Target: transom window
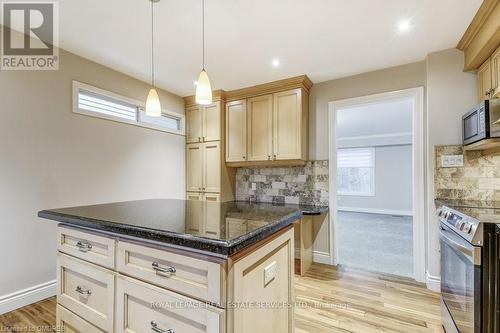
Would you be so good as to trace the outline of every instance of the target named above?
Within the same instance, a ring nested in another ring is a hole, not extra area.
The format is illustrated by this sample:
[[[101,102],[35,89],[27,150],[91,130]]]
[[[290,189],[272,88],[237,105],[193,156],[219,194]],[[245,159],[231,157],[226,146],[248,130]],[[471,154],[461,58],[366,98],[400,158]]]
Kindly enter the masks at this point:
[[[185,120],[184,115],[164,110],[161,117],[152,117],[145,114],[143,103],[120,95],[79,82],[73,80],[73,112],[86,115],[130,124],[162,131],[177,134],[184,135],[185,131]]]

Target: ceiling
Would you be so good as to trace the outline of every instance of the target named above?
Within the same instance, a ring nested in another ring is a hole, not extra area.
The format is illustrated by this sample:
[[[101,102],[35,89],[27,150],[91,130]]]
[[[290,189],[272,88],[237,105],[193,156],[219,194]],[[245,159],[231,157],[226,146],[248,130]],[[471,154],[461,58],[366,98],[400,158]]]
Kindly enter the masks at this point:
[[[455,47],[480,5],[482,0],[236,0],[206,0],[206,67],[214,89],[230,90],[306,73],[315,83],[341,77],[421,60],[430,52]],[[60,47],[145,81],[150,79],[150,2],[146,0],[60,0]],[[157,85],[182,96],[193,94],[195,80],[201,68],[201,0],[162,0],[156,5],[156,69]],[[398,32],[398,23],[405,19],[411,20],[410,29],[405,33]],[[277,69],[270,66],[273,58],[281,59],[281,64]]]
[[[409,98],[403,98],[377,103],[372,103],[338,110],[337,117],[337,138],[346,138],[383,135],[393,134],[412,133],[412,115],[413,101]]]

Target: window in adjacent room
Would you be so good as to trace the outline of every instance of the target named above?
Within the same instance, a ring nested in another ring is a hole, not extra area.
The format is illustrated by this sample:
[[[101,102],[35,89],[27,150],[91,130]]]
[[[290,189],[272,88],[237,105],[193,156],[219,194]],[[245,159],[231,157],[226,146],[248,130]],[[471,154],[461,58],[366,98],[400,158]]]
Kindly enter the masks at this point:
[[[161,117],[151,117],[145,114],[143,103],[92,86],[75,81],[73,81],[73,104],[74,102],[73,112],[77,113],[116,121],[176,134],[184,135],[184,115],[163,110]]]
[[[375,149],[371,147],[366,148],[359,148],[337,149],[337,187],[339,195],[368,196],[375,196]]]

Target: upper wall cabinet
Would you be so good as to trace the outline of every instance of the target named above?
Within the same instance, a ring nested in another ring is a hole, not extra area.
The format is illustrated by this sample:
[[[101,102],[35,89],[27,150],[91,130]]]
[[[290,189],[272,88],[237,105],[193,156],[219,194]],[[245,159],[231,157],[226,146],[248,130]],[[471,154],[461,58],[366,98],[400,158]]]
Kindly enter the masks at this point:
[[[247,117],[246,100],[238,100],[236,101],[228,102],[226,105],[226,162],[246,162],[247,142],[246,132],[247,128]]]
[[[480,66],[477,72],[478,88],[478,94],[479,100],[485,100],[490,99],[495,97],[499,97],[500,93],[500,47]]]
[[[273,152],[272,142],[273,144],[273,130],[272,126],[273,120],[273,95],[269,94],[248,99],[247,103],[248,111],[248,131],[247,135],[248,161],[258,161],[271,160]]]
[[[274,93],[253,96],[228,103],[226,107],[226,135],[227,139],[226,160],[227,165],[235,167],[257,165],[295,165],[304,164],[308,157],[308,90],[302,87],[280,91],[275,87]],[[243,106],[246,102],[246,122],[244,117]],[[242,135],[246,132],[246,138]]]
[[[206,106],[199,106],[197,105],[186,108],[186,142],[191,143],[217,141],[221,140],[221,109],[220,102],[218,101],[214,103]]]
[[[307,136],[307,111],[302,102],[302,93],[301,89],[296,89],[292,90],[273,94],[273,160],[307,160],[306,152]]]

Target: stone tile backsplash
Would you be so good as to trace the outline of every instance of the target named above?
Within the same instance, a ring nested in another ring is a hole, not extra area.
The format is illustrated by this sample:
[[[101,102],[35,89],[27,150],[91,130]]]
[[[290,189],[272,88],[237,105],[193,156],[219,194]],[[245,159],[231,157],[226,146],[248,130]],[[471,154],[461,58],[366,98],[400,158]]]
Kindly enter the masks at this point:
[[[462,146],[458,145],[452,145],[448,146],[435,146],[435,197],[445,199],[484,200],[491,200],[500,201],[500,154],[486,154],[481,151],[463,151]],[[441,167],[441,155],[461,155],[464,154],[464,167],[457,167],[445,168]]]
[[[236,200],[298,204],[319,205],[328,205],[329,170],[327,160],[321,161],[310,161],[304,166],[277,167],[269,168],[238,168],[236,175]],[[252,190],[252,183],[255,183],[255,190]]]

